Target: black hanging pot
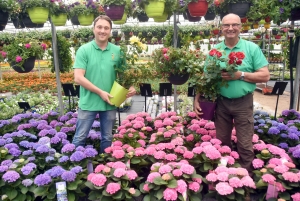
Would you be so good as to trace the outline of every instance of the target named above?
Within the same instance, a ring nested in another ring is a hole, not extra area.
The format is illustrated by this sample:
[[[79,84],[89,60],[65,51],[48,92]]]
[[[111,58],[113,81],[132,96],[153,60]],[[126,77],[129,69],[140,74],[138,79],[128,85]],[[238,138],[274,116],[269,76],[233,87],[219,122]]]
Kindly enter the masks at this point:
[[[237,2],[235,3],[229,3],[228,8],[229,13],[233,13],[237,15],[241,18],[247,17],[246,16],[246,15],[250,8],[250,3],[244,2]]]
[[[24,16],[22,19],[23,24],[24,22],[25,27],[30,28],[40,28],[44,26],[44,24],[39,24],[33,23],[29,17],[30,16]]]
[[[209,36],[210,34],[210,30],[204,30],[204,34],[205,36]]]
[[[78,18],[78,16],[73,16],[71,19],[71,23],[74,25],[80,25]]]
[[[146,13],[142,13],[138,15],[137,16],[137,17],[140,23],[141,22],[148,22],[149,18]]]
[[[0,23],[0,31],[3,31],[4,30],[6,25],[1,25]]]
[[[112,34],[113,37],[117,37],[118,35],[118,31],[113,31]]]
[[[195,17],[191,16],[187,8],[186,13],[188,21],[193,22],[197,22],[201,20],[201,17]]]
[[[185,83],[186,83],[189,78],[190,74],[189,73],[181,74],[174,74],[170,73],[169,77],[167,78],[170,83],[176,85],[181,85]]]
[[[292,21],[300,20],[300,7],[296,8],[294,8],[291,10],[291,14],[290,19]]]
[[[0,25],[6,25],[8,21],[9,13],[7,12],[3,12],[5,11],[0,10]]]
[[[278,34],[278,30],[276,30],[272,29],[272,35],[277,35]]]
[[[205,16],[204,15],[205,20],[209,21],[210,20],[214,20],[216,15],[213,11],[208,11]]]
[[[27,59],[26,59],[23,64],[22,67],[24,68],[18,67],[20,66],[15,66],[16,62],[15,61],[10,63],[10,65],[16,72],[21,73],[27,73],[29,72],[34,68],[36,57],[31,57]]]
[[[25,26],[23,22],[24,21],[22,21],[18,18],[14,18],[16,19],[12,19],[12,21],[16,29],[26,28],[25,27]]]

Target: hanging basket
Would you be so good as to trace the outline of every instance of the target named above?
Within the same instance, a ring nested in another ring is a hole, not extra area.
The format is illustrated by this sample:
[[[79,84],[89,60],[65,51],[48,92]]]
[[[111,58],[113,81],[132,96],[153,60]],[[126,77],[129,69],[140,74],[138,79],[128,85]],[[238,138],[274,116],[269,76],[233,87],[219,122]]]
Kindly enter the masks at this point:
[[[36,57],[31,57],[27,59],[26,59],[23,64],[22,67],[24,68],[18,67],[20,66],[15,66],[16,63],[14,62],[13,61],[10,65],[16,72],[21,73],[27,73],[29,72],[34,68]]]
[[[30,16],[24,16],[22,19],[23,24],[24,22],[25,27],[30,28],[40,28],[44,26],[44,23],[40,24],[33,23],[29,17]]]
[[[168,16],[168,14],[167,13],[163,13],[163,15],[162,16],[154,17],[153,16],[154,22],[165,22],[167,20]]]
[[[71,19],[71,23],[74,25],[80,25],[79,21],[78,20],[78,16],[76,15],[74,16],[72,16]]]
[[[9,15],[9,13],[7,12],[3,12],[1,9],[0,12],[0,25],[6,25],[8,21]]]
[[[6,25],[1,25],[0,23],[0,31],[3,31],[4,30]]]
[[[110,92],[110,95],[114,96],[112,97],[114,98],[110,98],[110,102],[116,106],[117,107],[118,107],[126,100],[126,96],[128,92],[128,90],[126,89],[118,83],[115,80],[114,83]]]
[[[23,21],[18,18],[14,18],[16,19],[12,19],[12,21],[16,29],[26,28],[25,27],[25,26],[23,22]]]
[[[291,10],[291,14],[290,19],[292,21],[300,20],[300,7],[296,8],[294,8]]]
[[[64,26],[66,24],[67,18],[67,14],[62,14],[58,15],[51,15],[51,22],[56,26]]]
[[[241,18],[247,17],[246,16],[246,15],[250,8],[250,3],[242,2],[237,2],[235,3],[229,3],[228,8],[229,13],[233,13],[237,15]]]
[[[200,97],[199,102],[203,114],[199,117],[204,119],[207,120],[212,120],[214,118],[216,106],[216,102],[209,101],[202,97]]]
[[[213,11],[208,11],[205,15],[205,17],[204,15],[205,20],[210,21],[210,20],[214,20],[216,15]]]
[[[88,26],[92,25],[94,19],[94,15],[93,14],[85,15],[82,14],[78,15],[78,20],[81,26]]]
[[[117,25],[125,24],[127,20],[127,14],[124,12],[122,19],[120,20],[113,21],[114,24],[119,24]]]
[[[181,74],[174,74],[170,73],[169,77],[167,78],[170,83],[176,85],[181,85],[187,82],[189,78],[190,74],[189,73]]]
[[[137,16],[137,17],[140,23],[141,22],[148,22],[149,18],[146,13],[142,13],[138,15]]]
[[[145,11],[148,17],[152,18],[162,16],[164,12],[165,6],[165,2],[163,1],[152,1],[150,0],[148,5],[145,6]]]
[[[205,16],[207,12],[208,8],[208,2],[205,0],[198,0],[198,2],[191,2],[188,4],[188,8],[190,15],[194,17],[198,17]]]
[[[269,29],[271,25],[270,23],[264,23],[264,27],[265,29]]]
[[[45,23],[48,19],[49,11],[49,9],[44,7],[33,7],[35,8],[31,8],[27,9],[27,11],[32,22],[37,24],[41,24]]]
[[[188,21],[193,22],[197,22],[201,20],[201,17],[195,17],[191,16],[188,10],[186,10],[186,13]]]
[[[125,6],[124,5],[118,6],[120,5],[105,5],[104,8],[104,10],[107,16],[109,16],[113,21],[117,20],[121,20],[123,16],[125,8]]]
[[[253,29],[258,29],[259,25],[257,22],[255,23],[253,23],[252,27],[253,25]]]

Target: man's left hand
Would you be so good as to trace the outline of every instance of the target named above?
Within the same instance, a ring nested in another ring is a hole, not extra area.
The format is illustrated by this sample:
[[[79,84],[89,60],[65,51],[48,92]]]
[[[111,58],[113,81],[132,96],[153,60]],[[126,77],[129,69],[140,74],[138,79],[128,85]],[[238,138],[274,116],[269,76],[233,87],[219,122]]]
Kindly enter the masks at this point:
[[[229,81],[230,80],[238,80],[240,78],[241,74],[241,73],[240,71],[236,71],[238,72],[233,72],[235,73],[231,74],[227,72],[221,72],[221,77],[225,80]]]
[[[134,87],[132,85],[129,89],[127,94],[126,97],[127,98],[134,96],[136,93],[136,91]]]

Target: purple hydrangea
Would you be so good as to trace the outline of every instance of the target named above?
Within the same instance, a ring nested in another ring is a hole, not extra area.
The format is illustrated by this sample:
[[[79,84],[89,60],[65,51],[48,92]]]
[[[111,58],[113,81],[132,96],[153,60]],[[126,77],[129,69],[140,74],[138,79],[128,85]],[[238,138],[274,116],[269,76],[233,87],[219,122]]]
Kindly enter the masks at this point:
[[[20,178],[20,174],[17,172],[13,170],[11,170],[7,171],[4,175],[3,173],[2,179],[6,182],[11,183],[16,181]]]
[[[48,164],[50,161],[54,161],[54,157],[50,156],[47,156],[45,160]]]
[[[59,163],[63,163],[69,161],[69,157],[67,156],[63,156],[59,159]]]
[[[36,164],[35,164],[31,162],[25,165],[32,168],[32,169],[36,169],[37,168]]]
[[[91,140],[95,140],[100,139],[101,135],[100,136],[100,132],[97,132],[93,130],[92,129],[89,133],[88,138],[93,139]]]
[[[259,129],[258,128],[257,133],[261,133],[261,134],[265,132],[261,129]]]
[[[29,166],[26,165],[21,168],[21,173],[22,171],[23,175],[29,175],[33,170],[33,168]]]
[[[46,173],[53,178],[55,178],[61,176],[66,170],[64,169],[60,166],[56,166],[52,168]]]
[[[57,144],[62,140],[58,137],[54,136],[55,137],[52,137],[50,141],[52,145],[53,144]]]
[[[35,156],[30,156],[32,157],[28,157],[28,161],[30,162],[35,161]]]
[[[31,150],[27,150],[23,151],[22,155],[24,156],[28,156],[33,154],[33,151]]]
[[[257,122],[261,124],[261,123],[265,123],[265,120],[263,119],[258,119]]]
[[[67,139],[67,135],[65,133],[61,132],[57,132],[55,136],[59,137],[61,139]]]
[[[73,152],[75,149],[75,145],[73,144],[67,144],[63,146],[61,150],[62,154],[63,153]]]
[[[49,153],[50,148],[46,145],[40,145],[40,146],[36,148],[36,152],[41,154],[45,153]]]
[[[38,119],[41,115],[37,113],[33,113],[35,114],[32,114],[32,117],[36,119]]]
[[[296,158],[300,158],[300,148],[297,149],[292,152],[293,157]]]
[[[76,112],[77,113],[73,113],[72,116],[73,118],[77,118],[78,117],[78,113]]]
[[[41,174],[37,176],[34,180],[34,184],[36,184],[38,186],[43,186],[48,184],[52,182],[52,180],[50,176],[46,174]]]
[[[44,130],[41,130],[38,134],[39,137],[43,137],[47,135],[49,132],[50,131],[46,129],[42,129]]]
[[[10,154],[15,157],[18,157],[22,152],[17,148],[13,148],[9,149],[8,153],[9,151],[9,155]]]
[[[287,134],[283,133],[279,135],[283,138],[287,138],[289,136]]]
[[[0,139],[0,147],[5,145],[6,144],[6,140],[4,139]]]
[[[72,131],[72,128],[70,127],[62,127],[60,130],[60,132],[68,133],[68,132]]]
[[[79,151],[84,152],[85,150],[86,149],[82,146],[78,146],[77,148],[76,146],[76,151]]]
[[[299,136],[295,133],[291,132],[290,131],[287,137],[290,139],[295,140],[299,141],[297,140],[299,140]]]
[[[62,143],[63,145],[70,144],[70,141],[65,139],[62,139]]]
[[[57,116],[58,114],[58,112],[52,111],[48,113],[50,114],[48,115],[53,116]]]
[[[50,126],[54,128],[57,122],[58,124],[58,121],[56,120],[52,120],[49,124]]]
[[[280,130],[276,127],[270,127],[268,131],[268,134],[271,134],[276,135],[280,133]]]
[[[287,143],[283,142],[281,143],[279,143],[278,146],[283,149],[288,149],[289,147]]]
[[[49,129],[48,133],[53,136],[58,132],[54,129]]]
[[[13,161],[9,159],[8,160],[4,160],[0,163],[2,164],[0,165],[9,166],[13,163]]]
[[[1,124],[5,125],[9,125],[10,124],[9,120],[1,120]]]
[[[70,171],[65,171],[61,176],[61,177],[64,181],[69,182],[75,181],[76,177],[76,174],[74,172]]]
[[[72,118],[66,122],[66,125],[75,125],[77,121],[77,118]]]
[[[94,157],[99,153],[93,148],[86,148],[84,152],[84,153],[86,156],[87,157]]]
[[[18,149],[19,149],[19,146],[15,143],[8,143],[10,144],[6,144],[4,147],[8,149],[8,150],[13,148]]]
[[[26,187],[31,186],[33,182],[31,179],[26,179],[22,181],[22,184]]]
[[[46,120],[44,119],[48,119],[48,114],[43,114],[43,116],[42,114],[40,118]]]
[[[64,115],[60,117],[59,120],[59,121],[64,122],[68,120],[69,120],[69,116],[68,115]]]
[[[0,173],[6,172],[8,170],[8,166],[6,165],[0,165]]]
[[[53,126],[56,127],[60,127],[64,125],[62,122],[58,122]]]
[[[99,128],[100,126],[100,122],[98,121],[94,121],[92,125],[92,128]]]
[[[70,160],[73,162],[79,162],[85,158],[86,158],[85,154],[81,151],[77,151],[75,152],[70,156]]]
[[[76,173],[74,174],[77,174],[83,171],[83,168],[80,166],[76,166],[74,167],[69,171]]]
[[[13,141],[13,139],[11,138],[7,138],[6,140],[6,144],[12,143]]]

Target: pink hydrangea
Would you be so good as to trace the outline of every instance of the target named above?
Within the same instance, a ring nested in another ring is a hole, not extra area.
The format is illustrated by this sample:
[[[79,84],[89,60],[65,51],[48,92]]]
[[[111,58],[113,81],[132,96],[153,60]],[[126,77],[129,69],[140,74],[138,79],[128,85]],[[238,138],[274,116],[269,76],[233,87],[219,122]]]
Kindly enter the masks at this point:
[[[203,135],[201,138],[202,141],[207,142],[205,141],[210,141],[212,137],[209,135]]]
[[[214,145],[220,145],[223,143],[218,139],[211,139],[210,142]]]
[[[221,158],[221,155],[219,151],[215,149],[214,149],[212,150],[211,151],[211,152],[206,153],[206,155],[209,159],[214,160]]]
[[[198,124],[193,124],[187,128],[193,131],[196,131],[201,128],[200,127]],[[205,129],[204,130],[207,132]],[[199,132],[199,134],[200,134],[200,133]]]
[[[295,168],[296,167],[294,163],[290,162],[286,162],[283,164],[289,168]]]
[[[264,182],[273,184],[276,180],[276,179],[273,175],[269,174],[264,174],[263,176],[262,174],[262,179]]]
[[[111,194],[111,195],[116,193],[117,192],[121,189],[121,187],[119,183],[110,183],[107,185],[106,192],[110,194]]]
[[[196,154],[201,154],[203,150],[203,148],[201,147],[197,147],[193,148],[192,152]]]
[[[194,138],[193,134],[189,134],[189,135],[185,137],[186,141],[190,142],[194,140]]]
[[[144,191],[149,192],[150,190],[147,183],[145,183],[143,187],[143,189]]]
[[[162,165],[159,169],[159,173],[161,174],[170,173],[172,170],[171,166],[167,165]]]
[[[194,155],[192,151],[185,151],[183,155],[184,158],[187,159],[191,159],[195,156]]]
[[[255,189],[256,189],[256,186],[253,180],[250,176],[244,176],[241,180],[242,184],[247,187],[249,187]]]
[[[154,155],[152,154],[156,153],[156,149],[153,147],[147,147],[144,152],[146,155]]]
[[[172,135],[172,133],[168,131],[164,132],[163,136],[164,134],[164,138],[170,138]]]
[[[197,134],[206,135],[208,135],[209,134],[207,130],[205,128],[201,128],[199,127],[196,131]]]
[[[231,151],[230,147],[226,146],[223,146],[217,150],[222,154],[230,154],[231,152]]]
[[[145,150],[141,150],[137,149],[135,151],[135,156],[143,156],[145,154],[144,151]]]
[[[206,179],[210,182],[216,182],[217,180],[217,175],[214,173],[209,173],[206,177]]]
[[[259,151],[261,151],[266,148],[266,145],[264,144],[255,144],[254,146],[253,144],[253,149]]]
[[[194,191],[195,192],[199,191],[200,187],[200,184],[196,182],[192,182],[188,184],[190,190]]]
[[[236,169],[236,174],[242,176],[248,176],[249,174],[247,170],[247,169],[239,167],[239,168]]]
[[[237,169],[233,167],[229,167],[227,170],[228,174],[236,175]]]
[[[230,154],[230,156],[231,156],[235,159],[239,159],[239,155],[236,151],[232,151]]]
[[[166,160],[169,161],[173,161],[177,160],[177,155],[175,154],[166,154],[165,157]]]
[[[200,184],[202,183],[202,179],[200,178],[192,178],[192,180]]]
[[[27,43],[26,45],[25,43],[25,48],[28,49],[31,47],[31,44]]]
[[[191,175],[195,170],[196,169],[192,166],[188,164],[182,164],[180,168],[180,169],[183,173]]]
[[[119,140],[115,141],[112,143],[114,147],[115,146],[122,146],[124,144],[120,141]]]
[[[159,151],[155,153],[154,154],[154,158],[157,159],[164,159],[166,154],[164,151]]]
[[[150,169],[152,170],[150,171],[158,171],[159,167],[163,164],[161,163],[157,162],[153,164],[152,165]]]
[[[254,134],[252,138],[252,142],[254,143],[258,143],[259,138],[257,134]]]
[[[172,171],[172,173],[175,177],[179,177],[182,176],[183,173],[182,172],[180,169],[176,169]]]
[[[177,191],[174,189],[170,188],[166,188],[163,193],[164,199],[167,201],[176,201],[178,197]]]
[[[181,145],[179,146],[183,145],[183,139],[180,137],[176,137],[176,138],[171,140],[171,143],[175,145]]]
[[[238,188],[243,187],[243,185],[241,181],[238,177],[233,177],[229,179],[229,185],[234,188]]]
[[[282,161],[278,158],[272,158],[269,160],[269,164],[273,164],[277,165],[277,166],[282,164]]]
[[[20,56],[16,56],[15,62],[16,61],[18,63],[22,61],[22,57]]]
[[[146,139],[147,138],[143,132],[139,132],[139,137],[142,139]]]
[[[105,176],[102,174],[94,174],[90,180],[91,182],[92,183],[96,186],[103,186],[107,180]]]
[[[155,120],[154,125],[156,128],[160,128],[164,126],[162,120]]]
[[[124,157],[125,156],[125,152],[122,150],[114,150],[112,154],[112,156],[116,158],[116,159],[120,159]]]
[[[137,178],[138,177],[137,173],[133,170],[128,170],[126,173],[126,174],[129,179],[129,180],[133,180]]]
[[[192,118],[195,118],[196,117],[196,113],[194,112],[188,112],[187,115]]]
[[[156,150],[165,150],[166,148],[165,143],[160,143],[155,146]]]
[[[275,167],[274,166],[274,171],[278,173],[282,174],[288,171],[289,169],[287,166],[283,165],[279,165]]]
[[[175,149],[175,145],[171,143],[165,143],[165,148],[170,150],[174,150]]]
[[[182,194],[183,193],[187,191],[187,185],[185,181],[181,179],[177,181],[177,186],[176,191]]]
[[[291,194],[291,198],[294,200],[292,201],[300,201],[300,193],[296,193],[292,195]]]
[[[217,192],[221,195],[229,195],[234,192],[234,189],[230,186],[228,182],[221,182],[217,184],[215,188]]]
[[[126,168],[126,164],[120,161],[116,161],[118,162],[114,162],[111,167],[116,169],[117,168],[121,168],[125,169]]]
[[[153,182],[156,177],[160,177],[161,175],[157,172],[153,172],[149,174],[147,178],[147,182],[152,183],[153,183]]]
[[[216,138],[216,130],[208,130],[208,133],[212,138]]]
[[[87,176],[87,180],[90,181],[91,181],[91,179],[95,176],[93,175],[97,175],[95,173],[91,173]]]
[[[99,173],[106,167],[102,164],[98,165],[95,169],[95,173]]]
[[[138,129],[139,129],[145,126],[145,124],[141,121],[137,121],[137,122],[133,124],[133,128]]]
[[[256,169],[260,168],[264,166],[264,161],[260,159],[254,159],[252,162],[253,167]]]
[[[210,129],[211,130],[215,129],[215,125],[213,121],[209,121],[211,122],[206,123],[204,127],[206,129]]]
[[[146,143],[144,140],[138,140],[137,142],[143,147],[145,147]]]
[[[113,174],[115,177],[119,178],[125,175],[126,174],[126,170],[122,168],[119,168],[115,169],[115,170]]]
[[[227,158],[227,163],[230,165],[234,165],[235,161],[235,159],[231,156],[225,156],[226,160]]]
[[[174,149],[175,153],[184,154],[184,153],[186,150],[186,148],[181,146],[178,146]]]
[[[290,172],[286,172],[282,174],[283,178],[287,181],[292,182],[298,182],[299,180],[298,175],[296,173]]]
[[[217,179],[220,181],[228,181],[229,174],[226,172],[222,172],[217,175]]]

